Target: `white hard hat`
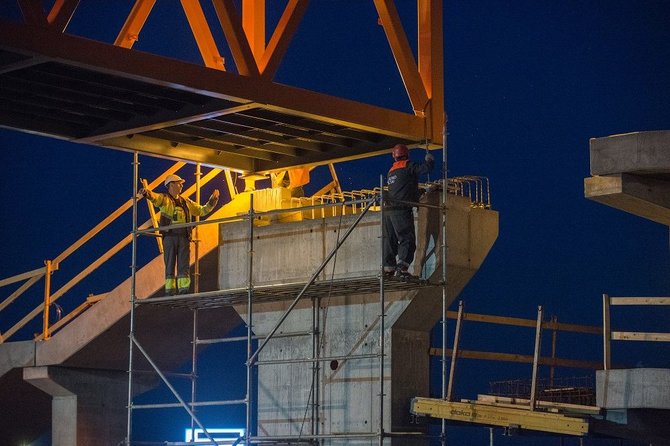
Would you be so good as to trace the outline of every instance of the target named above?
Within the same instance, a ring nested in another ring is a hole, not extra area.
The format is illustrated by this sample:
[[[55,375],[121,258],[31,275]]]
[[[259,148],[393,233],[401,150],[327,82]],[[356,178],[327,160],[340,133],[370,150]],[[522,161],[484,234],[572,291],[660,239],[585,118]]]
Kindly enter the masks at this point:
[[[167,187],[169,183],[174,182],[183,183],[186,181],[177,175],[173,174],[171,175],[170,175],[165,179],[164,184]]]

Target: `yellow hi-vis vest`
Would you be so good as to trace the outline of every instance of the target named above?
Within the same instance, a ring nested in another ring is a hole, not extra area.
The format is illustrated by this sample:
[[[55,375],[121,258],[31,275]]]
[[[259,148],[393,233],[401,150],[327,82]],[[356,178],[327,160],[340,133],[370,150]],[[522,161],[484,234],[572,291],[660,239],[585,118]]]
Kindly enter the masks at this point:
[[[175,199],[168,194],[162,193],[156,193],[148,191],[147,198],[153,205],[159,208],[161,216],[160,225],[163,226],[173,224],[177,224],[190,222],[190,216],[203,216],[208,214],[216,205],[218,200],[212,198],[203,206],[198,204],[192,200],[180,196]]]

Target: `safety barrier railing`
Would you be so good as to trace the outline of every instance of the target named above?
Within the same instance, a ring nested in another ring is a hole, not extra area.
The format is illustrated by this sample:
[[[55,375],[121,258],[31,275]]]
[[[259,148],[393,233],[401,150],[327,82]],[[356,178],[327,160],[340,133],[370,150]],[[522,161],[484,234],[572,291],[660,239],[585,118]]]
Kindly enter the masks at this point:
[[[459,358],[485,360],[518,362],[532,364],[530,386],[528,394],[528,402],[530,411],[535,410],[538,390],[538,365],[547,365],[551,367],[549,382],[553,386],[554,378],[554,367],[559,366],[573,368],[600,369],[598,362],[563,358],[556,357],[557,335],[558,331],[597,335],[601,334],[601,327],[561,323],[553,316],[550,321],[543,320],[543,308],[539,305],[536,320],[508,317],[464,313],[464,303],[461,301],[457,312],[448,311],[447,317],[456,320],[454,339],[452,348],[445,351],[432,347],[429,354],[439,356],[445,354],[451,354],[451,364],[445,400],[452,401],[456,370]],[[461,336],[463,321],[468,321],[533,328],[535,329],[535,342],[532,356],[509,353],[474,351],[463,350],[459,347]],[[552,340],[551,357],[540,357],[542,330],[552,330]]]
[[[646,332],[624,331],[612,331],[610,323],[611,306],[670,306],[670,297],[612,297],[603,293],[603,350],[604,354],[603,363],[604,369],[608,370],[612,368],[611,361],[611,341],[638,341],[661,342],[670,342],[670,333]]]
[[[341,203],[341,207],[332,207],[327,210],[323,208],[319,211],[315,209],[303,214],[303,218],[323,218],[349,214],[353,215],[362,211],[362,205],[355,200],[365,200],[379,195],[380,187],[376,188],[337,192],[333,194],[308,197],[295,197],[290,199],[290,209],[329,203]],[[479,176],[463,176],[448,178],[447,192],[452,195],[465,197],[469,199],[472,207],[491,209],[490,183],[488,178]],[[433,182],[420,184],[420,189],[429,190],[442,187],[442,182],[438,180]],[[344,205],[346,201],[355,202]],[[372,211],[379,210],[373,206]]]
[[[48,339],[51,333],[56,331],[85,311],[105,296],[89,297],[67,315],[50,324],[50,309],[53,304],[60,312],[60,307],[55,304],[57,300],[106,262],[122,249],[131,243],[132,236],[128,235],[90,264],[59,289],[52,292],[51,277],[54,272],[59,270],[60,264],[132,207],[132,199],[129,199],[78,240],[53,259],[44,261],[46,266],[1,280],[0,287],[23,281],[25,282],[0,303],[0,313],[44,277],[44,298],[42,302],[6,331],[0,334],[0,344],[7,340],[41,313],[43,313],[43,332],[36,336],[36,340]],[[379,195],[380,187],[376,188],[337,192],[327,195],[291,198],[289,208],[275,211],[279,213],[298,209],[303,219],[313,219],[344,215],[356,215],[362,211],[365,201]],[[447,193],[469,198],[473,207],[491,208],[489,180],[487,178],[474,176],[448,178]],[[148,185],[150,189],[157,187],[165,178],[181,169],[186,163],[177,162]],[[222,171],[214,169],[203,177],[202,184],[206,184]],[[139,229],[156,228],[157,224],[153,218],[140,225]],[[421,185],[425,190],[436,186],[441,187],[441,181]],[[190,197],[195,191],[195,184],[181,194]],[[380,210],[376,206],[372,206],[372,211]]]
[[[90,296],[81,304],[65,316],[52,325],[50,321],[50,310],[57,300],[132,242],[132,235],[128,234],[121,240],[82,270],[57,290],[52,292],[51,287],[51,276],[66,259],[134,206],[131,198],[124,203],[79,239],[52,260],[45,260],[45,267],[10,277],[0,281],[0,287],[23,281],[23,284],[0,303],[1,312],[44,277],[44,300],[10,328],[0,335],[0,343],[5,342],[41,313],[43,313],[43,328],[42,333],[36,336],[36,340],[48,339],[51,334],[68,323],[104,297],[106,295]],[[148,185],[150,189],[157,187],[169,176],[185,166],[185,162],[177,162],[160,175]],[[205,184],[210,181],[220,173],[223,169],[213,169],[201,179],[201,184]],[[196,189],[195,184],[183,192],[183,196],[192,196]],[[142,224],[140,228],[149,228],[155,225],[151,219]]]
[[[490,183],[488,178],[479,176],[461,176],[457,177],[449,178],[448,185],[448,193],[469,198],[473,207],[479,207],[487,209],[491,209],[491,204]]]

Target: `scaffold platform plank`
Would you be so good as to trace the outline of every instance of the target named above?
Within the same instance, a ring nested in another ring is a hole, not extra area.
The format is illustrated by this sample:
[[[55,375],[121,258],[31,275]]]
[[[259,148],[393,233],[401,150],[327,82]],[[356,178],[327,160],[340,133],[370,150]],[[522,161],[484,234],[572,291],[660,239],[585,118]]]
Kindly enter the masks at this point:
[[[588,417],[569,416],[564,414],[539,411],[531,411],[528,407],[518,408],[481,403],[473,401],[463,402],[456,402],[439,399],[416,397],[411,401],[411,412],[416,415],[420,415],[449,420],[468,423],[558,434],[577,436],[586,436],[589,431]]]
[[[224,306],[246,303],[248,298],[248,288],[237,288],[233,289],[221,290],[172,296],[156,297],[139,300],[135,303],[146,305],[164,305],[168,306],[195,309],[217,308]],[[328,280],[318,280],[309,286],[303,295],[304,299],[321,297],[379,293],[380,283],[378,276],[366,276]],[[253,303],[261,303],[295,299],[308,282],[297,282],[295,283],[279,284],[258,286],[253,288]],[[385,292],[411,291],[416,289],[442,287],[441,283],[431,282],[416,278],[401,279],[397,278],[385,278],[384,283]]]

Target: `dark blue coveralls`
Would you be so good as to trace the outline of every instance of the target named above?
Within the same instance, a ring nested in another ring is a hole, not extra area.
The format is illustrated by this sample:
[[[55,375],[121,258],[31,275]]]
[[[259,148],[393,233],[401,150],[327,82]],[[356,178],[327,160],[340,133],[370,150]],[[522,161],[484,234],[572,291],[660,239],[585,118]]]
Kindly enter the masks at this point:
[[[388,173],[388,193],[387,197],[389,205],[385,208],[384,223],[385,236],[384,241],[384,272],[392,272],[396,270],[406,273],[414,258],[416,247],[416,240],[412,205],[393,201],[397,200],[411,202],[418,202],[420,195],[418,184],[420,176],[428,173],[432,170],[434,162],[431,155],[423,164],[416,163],[407,159],[396,160]]]

